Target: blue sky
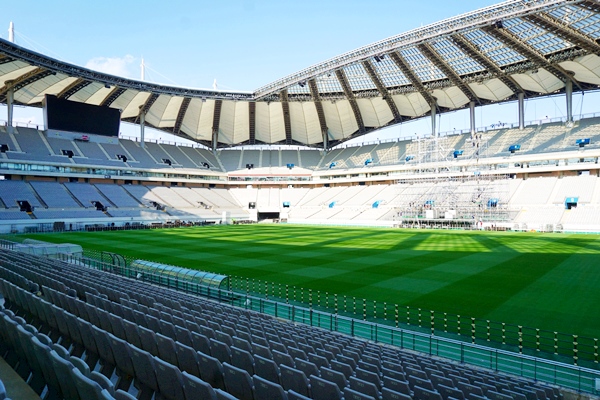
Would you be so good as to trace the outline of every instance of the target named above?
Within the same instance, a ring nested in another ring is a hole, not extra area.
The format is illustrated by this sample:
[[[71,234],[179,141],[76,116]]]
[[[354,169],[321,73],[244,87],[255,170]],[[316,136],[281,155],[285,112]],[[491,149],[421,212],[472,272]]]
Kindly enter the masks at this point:
[[[199,88],[210,88],[216,78],[219,89],[252,91],[265,84],[319,62],[373,42],[460,14],[497,3],[489,0],[429,0],[425,2],[348,0],[344,1],[312,0],[217,0],[125,1],[106,0],[100,1],[64,0],[46,1],[23,0],[3,3],[0,18],[0,37],[7,40],[9,22],[14,21],[16,43],[58,59],[82,66],[135,79],[140,77],[140,63],[143,56],[146,66],[146,80],[180,86]],[[526,120],[564,116],[564,97],[537,102],[527,102]],[[516,105],[511,104],[487,111],[487,107],[477,112],[478,125],[487,125],[499,120],[510,122],[517,120]],[[422,130],[430,130],[429,119],[420,122],[400,125],[374,134],[369,139],[403,136]],[[446,131],[468,127],[468,115],[462,111],[440,116],[440,131]],[[16,116],[20,121],[42,123],[40,110],[17,109]],[[574,97],[574,112],[592,112],[595,101]],[[133,135],[137,130],[124,125],[121,130]],[[5,108],[0,108],[0,120],[7,118]]]

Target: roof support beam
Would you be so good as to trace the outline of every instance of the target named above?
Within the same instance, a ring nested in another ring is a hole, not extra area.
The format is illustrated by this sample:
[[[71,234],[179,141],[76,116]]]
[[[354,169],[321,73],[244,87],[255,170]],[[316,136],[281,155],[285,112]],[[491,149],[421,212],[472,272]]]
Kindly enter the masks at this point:
[[[84,80],[83,78],[79,78],[66,87],[60,92],[56,96],[61,99],[67,99],[79,91],[92,83],[91,81]]]
[[[365,128],[361,113],[357,103],[353,92],[349,84],[346,76],[344,70],[339,69],[335,71],[337,78],[340,83],[342,87],[346,97],[350,103],[353,113],[354,113],[359,130],[360,134],[365,132]]]
[[[284,120],[284,124],[285,132],[286,137],[285,144],[292,144],[291,119],[290,121],[289,103],[288,94],[287,90],[280,91],[280,100],[282,104],[282,108]]]
[[[600,5],[597,1],[591,0],[587,0],[580,3],[576,4],[577,6],[591,10],[595,12],[596,13],[600,13]]]
[[[458,87],[469,100],[474,102],[481,103],[480,99],[476,95],[471,89],[460,77],[443,59],[429,43],[424,43],[417,46],[418,50],[424,55],[439,69],[443,72],[454,85]]]
[[[406,61],[400,54],[399,52],[393,52],[389,54],[391,58],[395,63],[401,71],[410,81],[413,86],[422,96],[426,100],[428,104],[435,104],[436,100],[423,84],[421,80],[417,76]]]
[[[451,37],[452,42],[466,54],[472,58],[489,71],[501,81],[514,93],[520,93],[524,91],[518,84],[489,58],[480,51],[474,44],[470,42],[461,34],[456,34]]]
[[[323,108],[318,90],[315,79],[309,79],[308,83],[315,107],[317,111],[318,116],[321,130],[323,139],[323,146],[326,151],[328,147],[328,128],[327,126]]]
[[[520,40],[511,33],[507,29],[490,26],[480,28],[486,33],[513,49],[540,67],[545,69],[562,81],[565,82],[570,79],[579,86],[578,82],[573,79],[569,73],[559,66],[551,64],[545,57],[532,47],[526,44]]]
[[[136,119],[140,120],[142,112],[145,115],[153,104],[157,99],[159,95],[155,93],[152,93],[148,98],[145,103],[141,106],[140,107],[140,112],[137,117]]]
[[[551,32],[561,38],[591,53],[598,54],[600,53],[600,46],[594,41],[582,34],[578,31],[564,24],[560,21],[545,13],[540,13],[538,14],[533,14],[523,17],[528,21],[546,30]]]
[[[0,102],[6,102],[6,98],[9,88],[15,93],[22,88],[53,73],[49,71],[39,67],[13,80],[6,82],[4,86],[0,88]]]
[[[180,134],[180,130],[187,110],[191,101],[191,98],[187,97],[185,98],[184,98],[179,108],[178,114],[176,118],[175,124],[173,128],[173,134],[178,135]]]
[[[110,106],[121,94],[125,92],[125,89],[123,88],[118,87],[114,87],[108,95],[100,104],[100,106]]]
[[[212,151],[216,151],[218,144],[219,129],[221,112],[222,104],[222,100],[216,100],[215,103],[213,118],[212,135]]]
[[[380,93],[381,93],[383,100],[385,100],[392,113],[394,117],[394,122],[398,123],[402,122],[402,118],[397,107],[392,98],[389,94],[386,87],[382,82],[375,70],[373,66],[369,60],[365,60],[362,64]]]

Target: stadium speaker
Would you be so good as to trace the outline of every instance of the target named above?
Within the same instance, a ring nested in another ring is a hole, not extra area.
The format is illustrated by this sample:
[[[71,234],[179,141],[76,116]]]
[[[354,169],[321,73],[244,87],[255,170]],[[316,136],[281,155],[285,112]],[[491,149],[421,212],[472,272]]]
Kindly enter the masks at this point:
[[[122,162],[127,162],[127,157],[125,155],[119,154],[117,156],[118,159],[124,161]]]
[[[162,159],[163,163],[170,166],[172,165],[172,163],[170,159]]]
[[[202,164],[203,166],[204,167],[208,169],[210,168],[210,166],[207,162],[203,162]]]
[[[254,164],[246,164],[246,168],[248,169],[252,169],[254,168]]]
[[[61,150],[62,154],[68,157],[68,158],[72,158],[74,156],[74,152],[71,150]]]
[[[0,144],[0,151],[1,153],[5,153],[5,152],[9,151],[9,148],[7,144]]]
[[[249,202],[248,207],[250,209],[255,209],[256,207],[256,203],[254,202]]]

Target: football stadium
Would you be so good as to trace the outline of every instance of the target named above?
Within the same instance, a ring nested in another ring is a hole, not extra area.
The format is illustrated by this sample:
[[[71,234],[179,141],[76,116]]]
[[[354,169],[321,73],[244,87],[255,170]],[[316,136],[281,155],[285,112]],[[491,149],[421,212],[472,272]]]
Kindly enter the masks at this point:
[[[7,113],[0,119],[0,399],[280,400],[502,399],[595,399],[600,395],[600,166],[600,110],[578,114],[573,97],[597,94],[600,86],[600,3],[596,0],[510,0],[407,31],[320,62],[251,91],[204,89],[154,83],[143,78],[136,80],[83,67],[15,43],[12,22],[8,40],[0,39],[0,103]],[[565,116],[526,119],[526,103],[547,100],[564,104]],[[483,125],[478,117],[493,106],[512,107],[516,120]],[[456,112],[466,116],[467,128],[442,132],[441,121]],[[425,126],[413,134],[379,139],[376,134],[413,123]],[[24,122],[14,115],[24,108],[43,112],[43,125]],[[136,130],[135,138],[121,133],[124,125]]]

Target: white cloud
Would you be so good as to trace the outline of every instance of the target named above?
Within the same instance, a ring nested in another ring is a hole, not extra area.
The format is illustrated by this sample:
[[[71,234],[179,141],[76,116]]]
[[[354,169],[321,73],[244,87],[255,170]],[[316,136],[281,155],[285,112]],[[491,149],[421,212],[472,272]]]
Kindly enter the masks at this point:
[[[136,59],[134,56],[128,54],[123,57],[96,57],[90,60],[86,63],[85,67],[93,70],[121,77],[134,78],[140,74],[135,73],[137,63],[135,63]]]

